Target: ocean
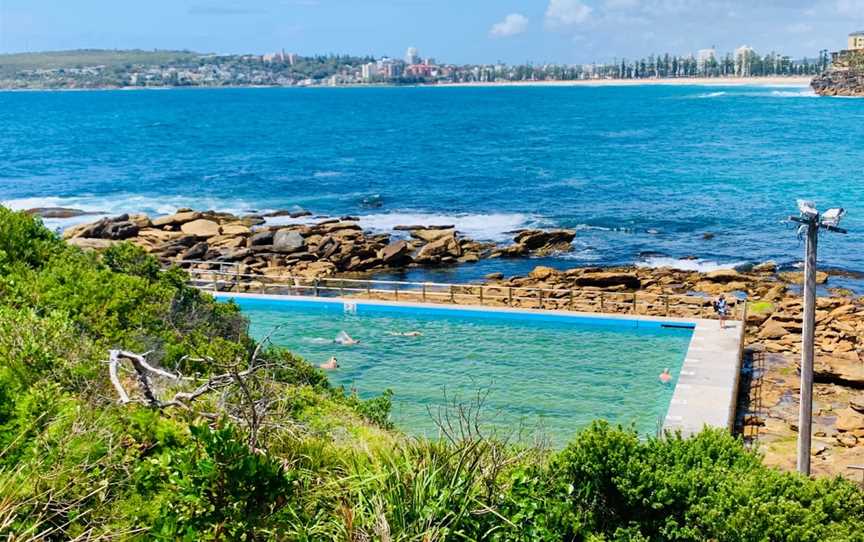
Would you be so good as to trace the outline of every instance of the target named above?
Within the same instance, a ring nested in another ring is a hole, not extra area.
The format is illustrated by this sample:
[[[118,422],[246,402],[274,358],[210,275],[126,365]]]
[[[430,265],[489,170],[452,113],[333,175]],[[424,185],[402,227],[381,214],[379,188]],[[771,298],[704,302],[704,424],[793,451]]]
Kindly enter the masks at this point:
[[[573,251],[553,258],[508,261],[492,260],[438,272],[414,271],[401,278],[429,276],[438,280],[473,280],[488,272],[523,273],[538,264],[566,267],[627,264],[664,265],[704,270],[770,260],[789,267],[800,261],[803,247],[785,218],[796,211],[795,198],[814,199],[820,208],[846,207],[848,235],[825,235],[820,245],[820,266],[864,273],[864,100],[818,98],[804,87],[645,86],[629,87],[539,87],[263,89],[192,89],[70,92],[0,92],[0,203],[16,208],[59,206],[116,214],[123,212],[169,213],[182,206],[244,212],[302,208],[326,216],[356,215],[367,228],[386,231],[399,224],[453,224],[474,239],[506,242],[518,228],[561,227],[578,229]],[[53,228],[92,218],[46,221]]]

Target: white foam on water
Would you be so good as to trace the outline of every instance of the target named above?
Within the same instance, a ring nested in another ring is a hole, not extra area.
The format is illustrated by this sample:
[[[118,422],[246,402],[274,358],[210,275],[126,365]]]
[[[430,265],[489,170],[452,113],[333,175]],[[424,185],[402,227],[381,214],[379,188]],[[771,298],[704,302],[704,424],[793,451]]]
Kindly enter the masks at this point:
[[[14,210],[24,210],[34,208],[59,207],[81,210],[91,214],[68,218],[57,219],[51,218],[43,219],[44,224],[51,229],[64,228],[78,224],[92,222],[104,217],[128,213],[145,213],[152,216],[172,214],[179,208],[210,209],[237,214],[246,214],[247,210],[255,207],[241,200],[229,200],[198,196],[148,196],[129,194],[114,194],[116,195],[59,197],[55,196],[20,198],[0,201],[1,204]]]
[[[818,98],[819,96],[813,91],[809,89],[794,91],[787,91],[775,90],[770,93],[770,96],[774,97],[785,98]]]
[[[721,263],[713,260],[695,259],[685,259],[662,256],[649,256],[640,261],[635,262],[637,267],[648,268],[657,268],[666,267],[674,269],[686,271],[709,272],[721,269],[731,269],[747,263],[742,261]]]
[[[513,235],[509,233],[515,230],[549,226],[542,218],[534,215],[519,213],[461,214],[446,214],[419,212],[395,212],[391,213],[372,214],[359,216],[361,227],[375,231],[389,232],[399,225],[454,225],[459,232],[472,239],[484,241],[494,241],[501,242],[513,239]]]
[[[696,97],[701,99],[716,98],[728,95],[727,91],[718,91],[716,92],[712,92],[700,94]]]
[[[337,171],[318,171],[313,174],[313,177],[318,178],[329,178],[342,176],[342,173]]]

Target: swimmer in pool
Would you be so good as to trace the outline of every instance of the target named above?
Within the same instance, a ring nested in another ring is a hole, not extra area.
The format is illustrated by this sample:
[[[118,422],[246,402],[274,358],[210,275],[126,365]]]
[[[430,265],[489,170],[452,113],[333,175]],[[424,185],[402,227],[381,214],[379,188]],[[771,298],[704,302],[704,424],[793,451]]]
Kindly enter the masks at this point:
[[[360,341],[352,338],[343,330],[338,333],[334,339],[334,343],[342,345],[354,345],[359,343]]]
[[[667,384],[672,380],[672,376],[668,368],[667,368],[659,375],[659,379],[663,384]]]
[[[388,334],[392,336],[405,337],[418,337],[422,336],[422,333],[418,331],[410,331],[408,332],[389,332]]]
[[[339,368],[339,364],[335,356],[330,358],[327,362],[319,365],[319,368],[326,370],[334,370]]]

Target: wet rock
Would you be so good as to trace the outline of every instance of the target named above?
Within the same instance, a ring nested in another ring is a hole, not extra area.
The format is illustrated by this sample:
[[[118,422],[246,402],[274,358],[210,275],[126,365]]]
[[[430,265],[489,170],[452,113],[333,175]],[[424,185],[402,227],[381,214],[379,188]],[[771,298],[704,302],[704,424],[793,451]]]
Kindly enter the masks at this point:
[[[455,238],[456,237],[452,234],[440,238],[423,246],[415,256],[414,260],[419,263],[434,263],[445,258],[450,257],[454,259],[461,256],[461,247]]]
[[[99,237],[114,240],[125,240],[136,236],[139,231],[139,227],[131,221],[125,220],[127,221],[111,222],[106,224]]]
[[[378,252],[378,257],[382,263],[390,265],[399,265],[410,260],[409,252],[410,250],[407,242],[403,240],[398,240],[389,244]]]
[[[747,277],[733,269],[721,269],[710,272],[705,275],[705,279],[708,281],[718,283],[743,282],[747,280]]]
[[[39,208],[33,208],[25,210],[25,213],[51,219],[60,219],[99,214],[105,214],[104,212],[98,211],[94,212],[71,208],[57,207],[41,207]]]
[[[499,272],[496,272],[492,273],[486,274],[484,278],[488,280],[500,280],[504,278],[504,274]]]
[[[261,231],[263,232],[256,233],[251,236],[249,240],[249,246],[257,246],[272,245],[274,237],[274,231]]]
[[[515,244],[523,248],[524,251],[540,254],[548,254],[554,252],[564,252],[568,251],[572,248],[571,244],[577,232],[571,230],[562,230],[527,230],[519,232],[514,239]]]
[[[575,285],[583,287],[598,287],[605,288],[617,286],[622,286],[627,289],[638,289],[642,283],[639,278],[635,273],[621,272],[597,272],[595,273],[585,273],[575,278]]]
[[[185,251],[181,253],[180,257],[184,260],[193,260],[204,259],[204,257],[207,253],[209,249],[209,245],[205,240],[196,244],[189,248]]]

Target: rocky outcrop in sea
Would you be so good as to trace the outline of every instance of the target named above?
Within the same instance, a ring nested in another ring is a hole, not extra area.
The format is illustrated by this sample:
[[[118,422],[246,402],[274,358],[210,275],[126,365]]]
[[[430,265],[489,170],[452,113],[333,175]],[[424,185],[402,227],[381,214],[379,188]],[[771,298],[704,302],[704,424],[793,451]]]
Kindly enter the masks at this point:
[[[191,267],[202,261],[237,265],[239,273],[272,277],[289,276],[311,278],[420,266],[441,266],[474,262],[486,258],[543,255],[570,250],[575,234],[573,230],[524,230],[516,232],[513,243],[505,246],[473,240],[464,236],[452,225],[402,225],[393,230],[399,234],[364,231],[355,216],[316,220],[307,213],[274,213],[266,216],[258,215],[237,216],[226,213],[181,209],[172,215],[152,218],[142,214],[126,214],[72,227],[62,234],[71,244],[87,249],[103,249],[117,242],[130,241],[142,247],[165,263]],[[304,223],[268,226],[268,218],[306,219]]]
[[[859,97],[864,96],[864,51],[857,50],[853,51],[843,51],[835,54],[831,66],[823,73],[815,77],[811,82],[811,86],[816,93],[822,96],[848,96]]]

